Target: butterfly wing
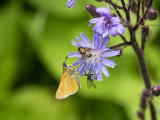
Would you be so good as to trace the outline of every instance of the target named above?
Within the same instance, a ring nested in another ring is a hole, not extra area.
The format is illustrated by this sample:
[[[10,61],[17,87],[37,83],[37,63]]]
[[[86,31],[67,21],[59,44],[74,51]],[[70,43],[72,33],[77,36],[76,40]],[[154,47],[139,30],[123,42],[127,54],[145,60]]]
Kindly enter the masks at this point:
[[[62,75],[61,79],[60,84],[56,93],[56,99],[63,99],[69,96],[70,95],[71,95],[77,92],[77,91],[80,87],[80,84],[78,78],[74,75],[73,75],[68,72],[64,72]]]

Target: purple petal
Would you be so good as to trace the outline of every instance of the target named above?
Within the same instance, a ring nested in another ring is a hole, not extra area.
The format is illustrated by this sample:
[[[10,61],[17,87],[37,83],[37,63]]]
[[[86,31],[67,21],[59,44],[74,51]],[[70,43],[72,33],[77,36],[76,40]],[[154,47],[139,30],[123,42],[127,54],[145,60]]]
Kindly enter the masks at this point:
[[[83,40],[88,48],[91,48],[91,43],[87,36],[83,33],[80,33],[80,35]]]
[[[93,40],[92,47],[93,49],[97,49],[98,43],[98,34],[94,32],[93,36]]]
[[[105,47],[107,48],[104,48],[102,52],[104,51],[108,51],[112,49]]]
[[[98,81],[102,81],[103,80],[101,71],[100,73],[96,74],[97,80]]]
[[[80,44],[84,47],[86,47],[86,43],[85,45],[84,41],[81,40],[81,39],[76,36],[75,38],[79,43],[80,41]]]
[[[99,7],[101,8],[97,8],[96,11],[98,13],[102,16],[109,16],[110,14],[111,13],[109,8],[103,7]]]
[[[101,67],[98,62],[97,64],[96,62],[95,67],[96,74],[97,80],[98,81],[99,81],[103,80],[101,71]]]
[[[117,31],[122,35],[125,31],[125,29],[123,25],[121,24],[117,24],[116,27]]]
[[[94,80],[95,80],[95,73],[94,64],[91,64],[90,70],[91,72],[91,79]]]
[[[105,30],[109,28],[106,28],[105,24],[107,23],[103,22],[98,22],[98,24],[97,22],[93,28],[93,32],[94,31],[100,35],[102,36]]]
[[[109,34],[109,33],[108,29],[106,29],[103,34],[103,36],[102,34],[103,38],[107,38]]]
[[[110,20],[112,25],[119,24],[120,20],[119,17],[111,17]]]
[[[81,63],[77,69],[78,72],[82,71],[85,65],[86,65],[85,61],[82,61],[82,65]]]
[[[90,22],[89,26],[90,26],[94,23],[101,22],[103,21],[105,17],[97,17],[99,18],[94,18],[89,21]]]
[[[83,62],[84,60],[81,58],[79,59],[78,60],[74,62],[73,66],[75,66]]]
[[[108,36],[106,39],[105,37],[105,41],[104,39],[103,43],[100,48],[99,51],[103,51],[106,47],[110,39]]]
[[[101,63],[102,67],[102,71],[106,77],[106,78],[110,76],[109,72],[108,71],[104,65],[102,64]]]
[[[98,45],[97,50],[99,50],[103,42],[103,40],[102,36],[99,36],[98,39]]]
[[[81,54],[79,52],[73,53],[69,53],[68,51],[69,57],[81,57]]]
[[[95,74],[94,65],[95,64],[91,64],[90,70],[91,72],[91,74]]]
[[[85,64],[83,67],[83,69],[78,73],[82,73],[80,74],[84,76],[85,72],[90,68],[90,64],[86,63]]]
[[[113,26],[109,28],[109,32],[111,35],[115,37],[115,36],[119,34],[119,32],[118,32],[116,27]]]
[[[75,41],[70,42],[75,46],[80,47],[82,47],[82,45]]]
[[[76,0],[68,0],[67,4],[67,8],[68,6],[71,10],[75,4]]]
[[[104,57],[112,57],[116,56],[120,54],[120,50],[117,50],[113,51],[103,52],[101,55]]]
[[[115,67],[116,64],[114,63],[115,62],[106,58],[101,57],[103,58],[101,58],[103,64],[107,66],[112,68]]]

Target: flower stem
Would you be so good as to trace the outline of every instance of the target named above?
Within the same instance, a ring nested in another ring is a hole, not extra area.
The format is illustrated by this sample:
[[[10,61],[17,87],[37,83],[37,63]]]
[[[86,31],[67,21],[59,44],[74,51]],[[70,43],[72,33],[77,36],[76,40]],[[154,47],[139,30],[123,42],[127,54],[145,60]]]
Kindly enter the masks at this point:
[[[138,58],[138,60],[142,74],[146,88],[149,89],[151,89],[151,85],[149,76],[147,68],[145,62],[144,58],[143,53],[137,42],[135,35],[135,33],[133,29],[129,29],[131,39],[131,43],[133,48],[135,51]]]
[[[154,106],[150,100],[149,104],[150,106],[151,116],[152,120],[157,120],[156,115],[155,109]]]
[[[142,51],[138,44],[135,36],[135,32],[133,28],[130,28],[129,30],[131,42],[133,48],[136,53],[136,56],[137,54],[139,64],[143,78],[146,88],[149,90],[151,89],[151,85],[149,76],[145,61],[143,52]],[[157,120],[156,118],[156,114],[154,106],[150,100],[149,104],[150,106],[151,116],[152,120]]]
[[[137,11],[137,23],[138,23],[140,16],[140,5],[141,1],[139,0],[138,0]]]

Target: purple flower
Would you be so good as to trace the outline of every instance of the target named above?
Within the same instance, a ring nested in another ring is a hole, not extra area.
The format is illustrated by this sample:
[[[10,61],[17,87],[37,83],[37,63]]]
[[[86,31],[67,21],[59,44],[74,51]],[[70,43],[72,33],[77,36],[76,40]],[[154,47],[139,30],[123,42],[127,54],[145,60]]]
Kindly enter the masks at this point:
[[[108,8],[105,7],[97,8],[96,11],[98,13],[102,16],[100,17],[91,19],[89,22],[90,22],[89,26],[91,26],[94,22],[95,24],[95,25],[93,29],[93,31],[97,33],[99,35],[103,36],[103,38],[109,37],[108,36],[109,34],[115,37],[116,35],[120,34],[122,35],[125,31],[125,29],[123,25],[119,23],[120,21],[119,17],[112,17],[111,14],[109,6],[108,7]]]
[[[67,4],[67,8],[68,6],[71,10],[75,4],[76,0],[68,0]]]
[[[80,38],[76,37],[76,40],[79,42],[73,41],[72,40],[72,44],[77,47],[80,48],[85,48],[86,52],[86,53],[82,55],[80,52],[70,53],[69,52],[69,57],[76,57],[80,58],[73,64],[75,66],[79,64],[80,64],[77,70],[83,77],[86,73],[90,72],[91,75],[96,75],[97,80],[103,80],[102,76],[102,72],[107,77],[109,76],[108,69],[107,71],[106,66],[111,68],[115,67],[116,63],[115,65],[114,61],[108,59],[105,57],[112,57],[116,56],[120,54],[120,52],[121,51],[117,50],[114,51],[106,47],[110,39],[109,37],[108,37],[103,40],[102,36],[97,35],[99,34],[94,33],[92,46],[90,41],[88,38],[84,33],[80,33],[82,40]]]

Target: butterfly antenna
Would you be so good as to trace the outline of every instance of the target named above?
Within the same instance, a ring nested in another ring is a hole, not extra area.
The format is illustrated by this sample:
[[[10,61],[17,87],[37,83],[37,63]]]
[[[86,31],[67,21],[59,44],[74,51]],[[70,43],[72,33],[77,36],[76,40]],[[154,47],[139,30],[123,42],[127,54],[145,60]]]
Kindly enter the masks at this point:
[[[65,62],[66,62],[68,57],[66,56]]]

